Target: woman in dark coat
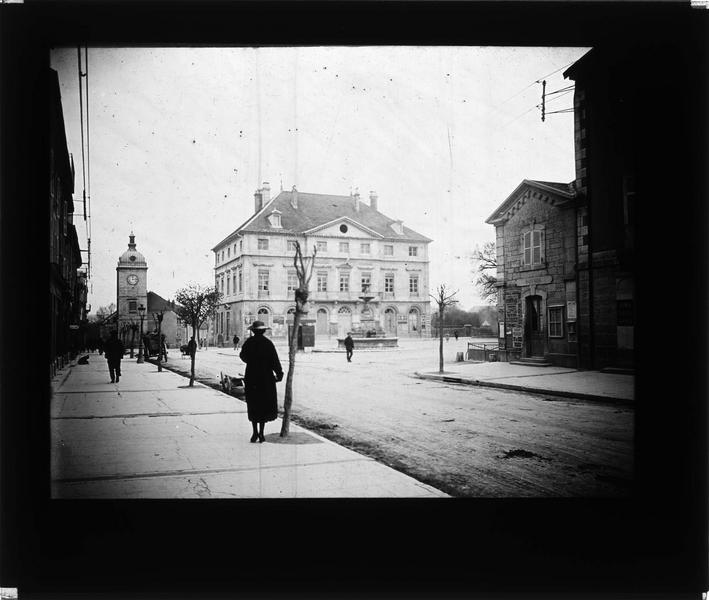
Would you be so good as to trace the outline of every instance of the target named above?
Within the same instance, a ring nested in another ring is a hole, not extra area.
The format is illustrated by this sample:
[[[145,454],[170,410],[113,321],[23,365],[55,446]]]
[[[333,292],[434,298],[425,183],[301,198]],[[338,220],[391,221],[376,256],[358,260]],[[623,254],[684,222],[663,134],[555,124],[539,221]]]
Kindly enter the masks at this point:
[[[275,348],[271,340],[264,336],[267,327],[262,321],[254,321],[250,328],[254,335],[243,343],[240,357],[246,364],[244,379],[248,419],[252,422],[253,434],[250,441],[254,444],[257,440],[261,443],[265,441],[264,432],[265,421],[274,421],[278,415],[276,383],[283,379],[283,371]]]

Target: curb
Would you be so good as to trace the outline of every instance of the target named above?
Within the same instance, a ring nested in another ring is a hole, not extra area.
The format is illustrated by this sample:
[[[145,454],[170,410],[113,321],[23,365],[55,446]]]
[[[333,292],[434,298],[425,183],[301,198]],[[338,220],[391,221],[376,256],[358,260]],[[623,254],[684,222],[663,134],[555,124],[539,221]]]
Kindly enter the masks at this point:
[[[415,372],[414,377],[422,379],[467,385],[512,390],[519,391],[541,395],[548,395],[599,402],[603,402],[615,404],[634,405],[634,401],[629,399],[604,396],[582,393],[570,392],[563,390],[553,390],[542,388],[538,388],[501,383],[483,381],[460,377],[434,374],[426,374]]]

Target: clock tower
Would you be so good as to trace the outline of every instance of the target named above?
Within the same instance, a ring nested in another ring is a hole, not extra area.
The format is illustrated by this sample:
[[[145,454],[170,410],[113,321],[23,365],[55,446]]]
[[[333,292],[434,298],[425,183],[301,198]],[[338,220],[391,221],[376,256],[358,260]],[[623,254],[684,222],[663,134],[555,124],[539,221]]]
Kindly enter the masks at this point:
[[[144,256],[136,250],[135,237],[131,231],[128,248],[120,257],[116,268],[117,274],[117,297],[118,329],[120,333],[124,323],[139,322],[140,318],[138,308],[141,304],[146,307],[146,317],[147,315],[147,273],[148,267]]]

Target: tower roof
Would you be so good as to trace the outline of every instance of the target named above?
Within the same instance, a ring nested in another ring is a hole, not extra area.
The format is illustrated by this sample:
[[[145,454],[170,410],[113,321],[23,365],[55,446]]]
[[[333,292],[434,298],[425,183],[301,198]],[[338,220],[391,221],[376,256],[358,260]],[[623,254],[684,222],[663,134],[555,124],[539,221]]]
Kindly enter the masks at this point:
[[[121,255],[118,261],[118,267],[132,266],[133,267],[147,267],[147,263],[145,258],[141,253],[136,250],[135,237],[133,233],[131,232],[129,239],[128,249]]]

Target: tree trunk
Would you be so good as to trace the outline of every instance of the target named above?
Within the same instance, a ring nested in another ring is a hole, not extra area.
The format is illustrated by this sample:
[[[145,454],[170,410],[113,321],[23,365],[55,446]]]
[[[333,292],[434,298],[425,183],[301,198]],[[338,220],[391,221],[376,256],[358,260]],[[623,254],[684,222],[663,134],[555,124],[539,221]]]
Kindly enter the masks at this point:
[[[287,437],[289,433],[290,417],[293,396],[292,387],[293,378],[295,367],[295,360],[297,351],[298,337],[298,330],[301,319],[301,312],[296,306],[296,311],[294,317],[292,334],[289,343],[289,365],[286,380],[284,403],[284,410],[280,435],[282,437]]]
[[[439,372],[441,375],[444,371],[443,346],[443,314],[444,310],[442,306],[439,309],[439,364]]]
[[[192,387],[194,383],[195,377],[195,369],[196,347],[194,352],[190,352],[191,368],[190,378],[189,382],[189,386]],[[196,342],[197,336],[197,329],[195,324],[193,321],[192,325],[193,333],[193,337]]]

